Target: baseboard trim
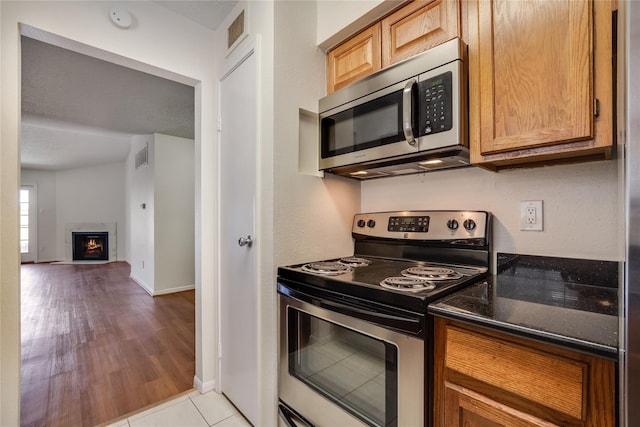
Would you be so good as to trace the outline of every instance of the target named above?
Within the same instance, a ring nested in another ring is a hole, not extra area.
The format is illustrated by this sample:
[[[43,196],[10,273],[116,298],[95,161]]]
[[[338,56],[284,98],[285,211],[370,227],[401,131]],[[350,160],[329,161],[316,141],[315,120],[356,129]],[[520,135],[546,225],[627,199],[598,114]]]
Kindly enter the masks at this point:
[[[154,296],[153,289],[142,280],[135,276],[134,274],[130,273],[130,278],[147,292],[150,296]]]
[[[150,286],[142,280],[137,277],[133,274],[130,274],[130,278],[140,286],[151,296],[156,296],[170,294],[184,291],[193,290],[195,289],[195,284],[182,286],[166,289],[156,291]]]
[[[211,391],[215,389],[215,381],[213,380],[206,382],[203,383],[198,377],[194,375],[194,381],[193,386],[201,393],[205,393]]]
[[[194,283],[193,285],[189,285],[177,287],[155,291],[154,292],[154,296],[162,295],[167,294],[185,291],[192,290],[196,289]]]

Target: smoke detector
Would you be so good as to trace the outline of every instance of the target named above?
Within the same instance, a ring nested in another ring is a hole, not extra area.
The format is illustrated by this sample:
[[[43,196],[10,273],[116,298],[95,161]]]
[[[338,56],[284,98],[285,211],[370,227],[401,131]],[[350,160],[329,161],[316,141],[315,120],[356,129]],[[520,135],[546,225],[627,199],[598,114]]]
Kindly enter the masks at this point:
[[[125,10],[121,8],[112,8],[109,14],[111,21],[116,25],[121,28],[129,28],[132,23],[132,16]]]

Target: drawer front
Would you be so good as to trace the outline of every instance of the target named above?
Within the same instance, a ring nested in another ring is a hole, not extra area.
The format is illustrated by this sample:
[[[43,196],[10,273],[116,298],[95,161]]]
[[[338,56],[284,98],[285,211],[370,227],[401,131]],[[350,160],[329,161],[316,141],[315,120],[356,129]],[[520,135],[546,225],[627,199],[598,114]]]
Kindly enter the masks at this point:
[[[580,420],[585,420],[585,403],[588,366],[584,363],[515,344],[476,334],[453,327],[447,327],[446,342],[445,367],[483,382]]]

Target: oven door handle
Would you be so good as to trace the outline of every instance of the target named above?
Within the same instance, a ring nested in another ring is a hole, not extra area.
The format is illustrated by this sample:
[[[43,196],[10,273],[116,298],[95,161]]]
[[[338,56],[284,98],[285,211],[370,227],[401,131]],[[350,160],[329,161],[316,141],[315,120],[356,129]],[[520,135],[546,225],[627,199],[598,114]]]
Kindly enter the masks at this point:
[[[372,311],[354,307],[331,301],[324,300],[320,302],[320,306],[328,306],[335,309],[344,314],[354,314],[354,316],[363,320],[371,321],[375,323],[381,323],[390,326],[389,322],[385,322],[384,320],[395,322],[399,322],[403,324],[416,326],[414,328],[410,328],[410,330],[418,331],[422,322],[418,319],[412,319],[412,318],[396,316]]]
[[[366,321],[407,334],[411,334],[420,337],[424,336],[423,318],[417,313],[414,318],[408,314],[406,316],[383,313],[354,306],[340,303],[328,298],[324,298],[320,295],[314,296],[298,289],[289,287],[284,284],[278,283],[278,290],[283,296],[319,307],[351,317]]]

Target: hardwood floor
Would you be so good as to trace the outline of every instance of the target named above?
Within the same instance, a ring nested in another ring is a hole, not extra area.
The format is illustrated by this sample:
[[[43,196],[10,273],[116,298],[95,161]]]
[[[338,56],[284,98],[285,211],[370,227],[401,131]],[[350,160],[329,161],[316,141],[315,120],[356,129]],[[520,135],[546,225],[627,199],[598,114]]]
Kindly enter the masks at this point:
[[[24,264],[21,270],[22,319],[21,426],[91,426],[101,424],[188,390],[192,387],[195,370],[195,326],[194,291],[152,297],[129,278],[130,266],[122,261],[100,265]]]

